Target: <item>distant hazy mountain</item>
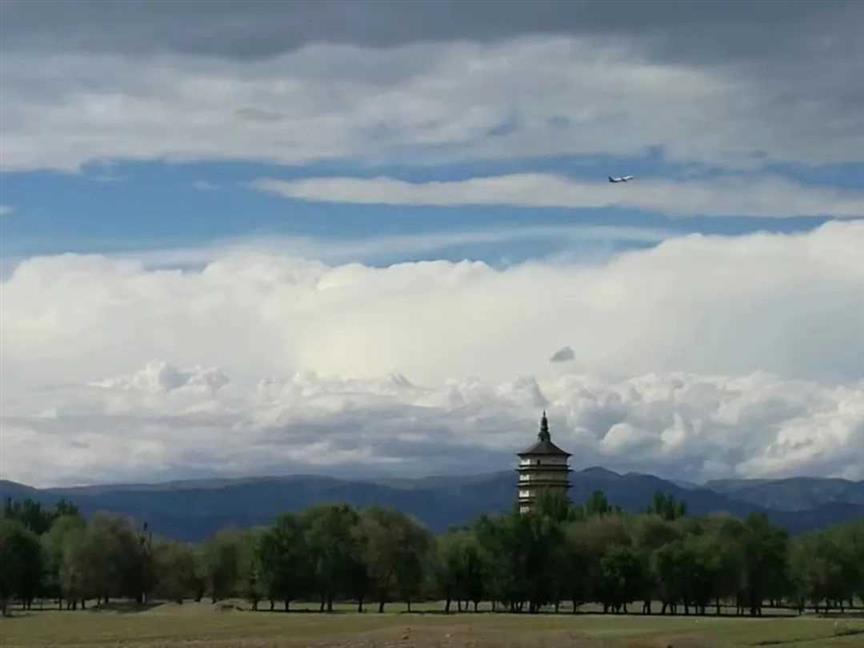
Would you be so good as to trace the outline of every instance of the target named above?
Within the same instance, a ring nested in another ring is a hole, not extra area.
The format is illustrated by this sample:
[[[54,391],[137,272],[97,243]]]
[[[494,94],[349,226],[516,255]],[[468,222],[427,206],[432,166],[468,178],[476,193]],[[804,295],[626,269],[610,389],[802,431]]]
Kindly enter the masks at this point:
[[[777,480],[720,480],[708,482],[706,487],[739,500],[778,510],[793,511],[802,511],[833,503],[842,503],[864,505],[864,481],[853,481],[841,479],[828,479],[804,477],[797,477]]]
[[[451,476],[359,481],[316,476],[275,477],[181,481],[155,484],[130,484],[51,489],[38,489],[8,481],[0,481],[0,497],[31,498],[50,504],[64,497],[76,503],[86,515],[101,511],[125,514],[148,523],[155,532],[178,539],[199,540],[224,527],[245,527],[266,524],[281,512],[299,511],[318,503],[345,502],[360,507],[374,505],[391,506],[414,516],[436,532],[467,523],[484,513],[499,513],[511,510],[516,490],[515,471],[460,477]],[[651,475],[632,473],[621,475],[602,468],[591,468],[573,473],[571,499],[582,503],[596,490],[603,490],[611,502],[630,512],[644,511],[658,490],[687,502],[690,513],[701,515],[724,513],[739,516],[761,511],[792,532],[805,531],[864,516],[864,502],[830,498],[829,492],[848,493],[838,487],[811,485],[809,492],[821,493],[812,506],[793,509],[787,500],[783,506],[762,505],[752,493],[755,487],[770,489],[776,482],[721,482],[718,487],[681,486]],[[840,480],[802,480],[832,483]]]

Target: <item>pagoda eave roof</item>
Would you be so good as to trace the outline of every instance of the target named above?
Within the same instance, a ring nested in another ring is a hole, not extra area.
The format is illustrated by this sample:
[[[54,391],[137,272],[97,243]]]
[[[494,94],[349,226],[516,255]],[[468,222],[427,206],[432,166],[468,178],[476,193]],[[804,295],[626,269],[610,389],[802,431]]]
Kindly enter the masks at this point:
[[[566,456],[568,457],[572,455],[556,445],[547,437],[545,438],[541,438],[533,445],[519,453],[517,453],[519,457],[526,456],[540,456],[549,455]]]
[[[556,465],[533,465],[529,466],[521,466],[513,470],[519,473],[532,472],[536,471],[539,472],[573,472],[573,469],[563,465],[558,466]]]

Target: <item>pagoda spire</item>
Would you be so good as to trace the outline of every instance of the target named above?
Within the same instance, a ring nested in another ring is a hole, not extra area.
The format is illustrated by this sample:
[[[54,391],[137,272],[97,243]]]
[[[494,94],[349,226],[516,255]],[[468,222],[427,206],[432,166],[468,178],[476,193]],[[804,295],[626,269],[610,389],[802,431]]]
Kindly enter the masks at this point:
[[[545,409],[542,415],[538,437],[540,441],[551,441],[551,436],[549,431],[547,415]]]

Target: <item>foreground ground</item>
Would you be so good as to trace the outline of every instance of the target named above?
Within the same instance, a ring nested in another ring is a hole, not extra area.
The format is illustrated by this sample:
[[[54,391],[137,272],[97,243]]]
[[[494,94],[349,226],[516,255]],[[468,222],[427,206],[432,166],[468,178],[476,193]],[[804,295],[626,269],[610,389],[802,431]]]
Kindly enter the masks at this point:
[[[277,646],[292,648],[299,646],[349,648],[485,648],[499,647],[560,648],[666,648],[776,645],[809,647],[834,646],[841,647],[864,646],[864,619],[782,618],[709,618],[578,615],[441,614],[423,613],[356,614],[345,612],[333,614],[236,611],[231,605],[184,604],[163,604],[144,610],[99,610],[82,612],[36,611],[0,620],[0,646],[57,646],[200,647],[207,646],[253,648]]]

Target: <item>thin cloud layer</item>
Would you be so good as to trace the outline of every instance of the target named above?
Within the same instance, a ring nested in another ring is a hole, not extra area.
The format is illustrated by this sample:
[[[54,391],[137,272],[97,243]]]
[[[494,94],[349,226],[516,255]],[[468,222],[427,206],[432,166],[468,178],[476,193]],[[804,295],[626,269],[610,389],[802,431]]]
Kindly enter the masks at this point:
[[[806,234],[675,238],[649,250],[621,254],[598,267],[535,262],[498,271],[482,263],[408,263],[379,268],[353,264],[334,266],[250,251],[213,260],[200,271],[149,270],[138,261],[69,255],[26,260],[2,285],[0,328],[3,429],[0,470],[4,477],[38,483],[223,474],[306,471],[409,474],[509,468],[512,452],[533,435],[537,409],[551,409],[558,439],[578,455],[578,464],[661,472],[686,479],[813,474],[862,478],[864,439],[864,296],[864,223],[835,221]],[[548,363],[549,346],[572,347],[576,359],[564,365]]]
[[[253,187],[285,197],[313,201],[367,204],[453,206],[466,205],[508,205],[524,207],[603,208],[611,207],[632,208],[678,216],[746,216],[779,217],[807,216],[864,217],[864,192],[832,188],[809,187],[777,177],[729,177],[695,181],[674,181],[644,178],[625,184],[577,181],[560,176],[544,174],[519,174],[443,182],[412,183],[384,177],[368,179],[339,177],[285,181],[264,178],[253,182]]]

